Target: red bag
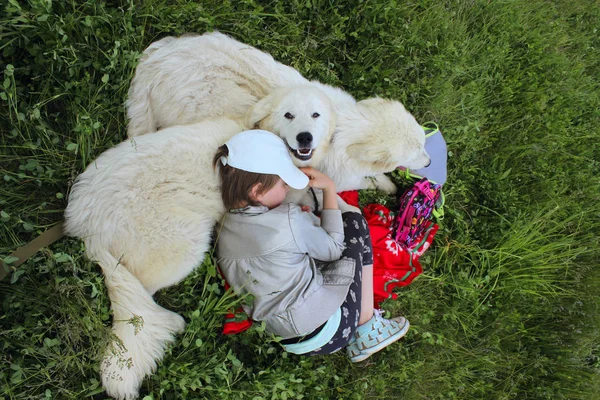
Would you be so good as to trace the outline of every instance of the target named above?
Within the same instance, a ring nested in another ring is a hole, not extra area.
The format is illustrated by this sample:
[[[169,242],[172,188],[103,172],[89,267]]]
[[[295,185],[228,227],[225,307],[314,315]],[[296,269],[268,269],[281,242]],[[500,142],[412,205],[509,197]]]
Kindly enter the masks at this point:
[[[374,264],[373,265],[374,303],[375,307],[387,298],[396,299],[398,295],[391,290],[396,287],[406,286],[422,273],[422,267],[418,260],[421,255],[429,248],[438,229],[438,225],[429,220],[425,222],[421,235],[415,240],[413,248],[409,250],[404,244],[396,241],[393,235],[393,224],[396,219],[387,207],[377,204],[371,204],[364,208],[364,216],[368,223],[373,249]]]

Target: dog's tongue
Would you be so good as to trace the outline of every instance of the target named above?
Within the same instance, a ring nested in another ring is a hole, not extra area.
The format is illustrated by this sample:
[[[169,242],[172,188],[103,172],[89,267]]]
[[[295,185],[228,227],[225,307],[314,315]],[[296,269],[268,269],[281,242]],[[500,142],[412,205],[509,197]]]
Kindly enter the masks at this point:
[[[311,154],[312,150],[313,149],[299,149],[297,150],[299,154],[303,155],[307,155]]]

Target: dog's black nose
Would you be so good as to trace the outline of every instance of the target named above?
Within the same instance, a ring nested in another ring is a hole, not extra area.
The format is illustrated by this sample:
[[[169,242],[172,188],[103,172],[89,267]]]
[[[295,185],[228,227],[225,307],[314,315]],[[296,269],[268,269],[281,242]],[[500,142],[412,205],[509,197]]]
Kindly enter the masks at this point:
[[[299,145],[302,146],[306,146],[310,145],[313,140],[313,135],[309,132],[302,132],[298,134],[296,138]]]

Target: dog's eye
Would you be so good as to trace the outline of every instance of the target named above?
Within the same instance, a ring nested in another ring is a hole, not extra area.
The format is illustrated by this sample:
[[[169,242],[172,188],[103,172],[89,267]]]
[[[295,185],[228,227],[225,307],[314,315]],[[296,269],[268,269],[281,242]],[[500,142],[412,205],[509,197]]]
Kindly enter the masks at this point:
[[[287,112],[284,116],[286,118],[290,120],[293,120],[294,118],[294,117],[291,113]]]
[[[312,114],[312,118],[317,118],[321,115],[320,114],[315,112],[315,113]]]

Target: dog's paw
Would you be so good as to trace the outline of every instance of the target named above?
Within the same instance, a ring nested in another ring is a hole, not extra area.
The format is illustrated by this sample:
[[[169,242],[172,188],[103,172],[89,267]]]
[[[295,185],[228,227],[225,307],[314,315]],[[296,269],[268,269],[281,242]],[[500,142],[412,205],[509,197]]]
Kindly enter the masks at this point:
[[[397,192],[397,188],[395,184],[388,177],[384,175],[378,175],[372,178],[374,178],[374,184],[377,189],[385,192],[389,194],[394,194]]]
[[[357,213],[362,215],[360,208],[347,204],[338,194],[337,196],[337,201],[338,207],[342,213],[349,212]]]
[[[181,316],[177,314],[175,314],[170,316],[171,319],[170,322],[173,332],[173,333],[178,334],[183,333],[185,329],[186,325],[185,319]]]

